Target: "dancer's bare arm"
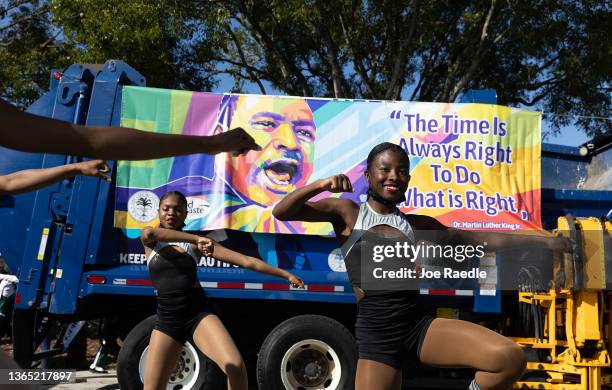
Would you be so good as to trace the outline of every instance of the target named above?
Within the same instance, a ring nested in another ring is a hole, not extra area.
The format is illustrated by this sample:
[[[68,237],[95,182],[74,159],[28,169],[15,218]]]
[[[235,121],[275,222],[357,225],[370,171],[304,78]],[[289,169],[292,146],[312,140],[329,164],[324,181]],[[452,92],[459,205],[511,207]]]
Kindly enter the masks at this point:
[[[72,155],[114,160],[141,160],[199,153],[212,154],[228,152],[236,155],[259,149],[253,139],[242,129],[235,129],[213,136],[194,136],[162,134],[117,127],[103,126],[83,126],[22,112],[0,98],[0,146],[28,152],[51,153]]]
[[[185,242],[194,245],[198,251],[207,256],[212,255],[212,248],[215,242],[209,238],[200,236],[196,234],[187,233],[179,230],[167,229],[160,227],[155,228],[147,226],[140,231],[140,240],[145,247],[152,247],[157,241],[172,242]]]
[[[162,228],[163,227],[146,227],[141,230],[140,239],[145,246],[149,246],[157,241],[170,242],[184,242],[196,245],[201,241],[213,243],[211,239],[178,230]]]
[[[87,161],[49,168],[39,169],[32,169],[20,171],[11,174],[0,176],[0,194],[9,194],[26,192],[35,190],[65,179],[78,175],[96,176],[110,182],[110,178],[107,174],[110,170],[107,164],[102,160]]]
[[[326,191],[338,193],[343,192],[352,192],[353,189],[349,179],[344,175],[338,175],[327,178],[318,180],[310,184],[300,188],[289,194],[276,205],[273,210],[274,217],[283,221],[329,222],[333,224],[335,230],[338,234],[348,226],[352,227],[354,224],[354,219],[358,212],[358,206],[352,201],[347,199],[329,198],[314,202],[307,201],[317,195]]]
[[[218,260],[266,274],[283,278],[291,282],[294,287],[303,287],[303,281],[292,274],[284,270],[272,266],[259,259],[242,254],[224,247],[209,238],[171,229],[146,227],[141,232],[141,240],[145,248],[147,257],[149,256],[151,248],[155,242],[159,241],[172,242],[185,242],[193,244],[198,252],[204,255],[211,256]]]
[[[409,214],[408,217],[415,228],[421,230],[435,231],[439,236],[438,238],[443,241],[475,245],[486,245],[487,250],[519,249],[520,248],[548,248],[554,250],[564,250],[569,251],[569,244],[567,240],[561,237],[557,237],[545,230],[529,230],[509,232],[483,231],[465,230],[446,227],[435,219],[430,216]]]
[[[512,232],[497,232],[475,231],[470,231],[454,229],[449,229],[449,233],[455,238],[462,242],[469,243],[475,245],[482,245],[485,241],[488,250],[494,250],[528,248],[547,248],[553,250],[571,251],[569,241],[562,237],[553,235],[549,232],[544,230],[531,230]]]
[[[304,288],[304,282],[299,278],[287,271],[279,268],[274,267],[259,259],[249,256],[240,253],[229,249],[215,242],[213,252],[213,256],[214,258],[222,261],[258,272],[282,278],[288,280],[294,288]]]
[[[140,238],[145,250],[145,255],[149,257],[152,249],[157,241],[168,242],[183,242],[191,244],[199,255],[212,256],[214,241],[208,238],[184,232],[179,230],[167,229],[159,227],[155,228],[151,227],[146,227],[141,230]]]

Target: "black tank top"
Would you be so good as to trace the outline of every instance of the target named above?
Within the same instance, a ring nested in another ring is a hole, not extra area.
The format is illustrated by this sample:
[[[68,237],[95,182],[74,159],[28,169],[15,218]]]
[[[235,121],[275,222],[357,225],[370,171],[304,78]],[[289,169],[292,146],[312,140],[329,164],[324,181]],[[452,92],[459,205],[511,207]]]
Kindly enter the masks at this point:
[[[158,295],[163,293],[183,291],[188,291],[198,286],[197,273],[197,268],[196,263],[193,257],[186,253],[179,253],[169,258],[157,254],[151,259],[148,266],[149,272],[154,286],[157,291]]]
[[[372,276],[373,268],[389,269],[404,268],[414,268],[414,264],[405,258],[393,256],[384,256],[384,260],[380,262],[375,262],[373,258],[374,250],[374,246],[390,246],[395,247],[398,243],[401,247],[404,242],[411,243],[406,237],[386,237],[371,231],[366,231],[353,246],[345,258],[345,263],[350,282],[353,287],[358,287],[368,295],[376,294],[374,295],[387,294],[400,291],[405,293],[408,291],[415,291],[417,287],[416,279],[383,279],[375,280]]]

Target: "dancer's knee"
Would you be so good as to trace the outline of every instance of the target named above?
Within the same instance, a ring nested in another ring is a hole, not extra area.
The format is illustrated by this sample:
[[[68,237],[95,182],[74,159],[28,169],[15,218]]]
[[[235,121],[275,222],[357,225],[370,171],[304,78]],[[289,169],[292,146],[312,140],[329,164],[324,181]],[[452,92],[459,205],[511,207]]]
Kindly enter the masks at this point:
[[[527,362],[525,354],[522,348],[517,345],[513,345],[508,347],[505,353],[507,357],[510,368],[510,373],[515,380],[520,378],[524,371],[525,371]]]
[[[470,385],[469,389],[504,390],[511,388],[512,384],[520,379],[526,367],[526,358],[522,349],[517,345],[509,343],[508,344],[497,346],[492,354],[488,354],[489,364],[487,370],[482,370],[477,373],[476,378]]]
[[[224,362],[221,368],[225,373],[229,377],[238,378],[242,378],[246,377],[247,369],[246,371],[246,366],[244,362],[241,358],[232,358],[234,359],[229,359]]]
[[[487,354],[487,364],[489,368],[486,370],[492,373],[511,372],[522,372],[526,365],[526,359],[523,350],[517,345],[508,343],[503,345],[497,346]]]
[[[527,361],[524,353],[522,349],[518,345],[514,344],[510,344],[502,349],[501,353],[504,363],[503,367],[505,368],[504,370],[507,374],[518,378],[525,370]]]
[[[518,345],[512,344],[509,344],[496,348],[495,357],[492,359],[493,367],[491,374],[496,374],[497,380],[500,384],[513,382],[519,379],[525,370],[526,364],[526,358],[524,352]]]

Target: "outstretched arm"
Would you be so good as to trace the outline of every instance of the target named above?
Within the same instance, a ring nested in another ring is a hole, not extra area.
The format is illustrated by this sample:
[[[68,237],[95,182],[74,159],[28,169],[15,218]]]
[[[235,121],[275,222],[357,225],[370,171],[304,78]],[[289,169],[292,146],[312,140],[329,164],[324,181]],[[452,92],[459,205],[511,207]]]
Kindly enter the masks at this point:
[[[426,231],[433,232],[431,236],[425,236],[447,243],[478,245],[486,245],[487,250],[496,251],[496,250],[526,248],[548,248],[554,250],[569,250],[568,244],[565,238],[553,236],[553,234],[544,230],[531,230],[511,232],[479,231],[449,228],[430,216],[409,214],[408,217],[411,218],[411,222],[416,229],[422,233]]]
[[[111,181],[107,174],[110,170],[107,164],[102,160],[93,160],[49,168],[39,169],[32,169],[20,171],[4,176],[0,176],[0,194],[7,194],[20,193],[35,190],[65,179],[78,175],[97,176],[107,181]]]
[[[185,242],[193,244],[199,252],[205,255],[210,255],[219,260],[258,272],[280,277],[289,280],[294,287],[303,287],[303,281],[292,274],[284,270],[270,266],[270,265],[256,258],[250,257],[226,248],[210,239],[209,238],[171,229],[146,227],[141,232],[141,240],[145,248],[150,248],[157,241],[162,241]]]
[[[154,133],[127,128],[104,126],[83,126],[22,112],[0,98],[0,116],[3,120],[0,124],[0,145],[13,149],[29,152],[64,154],[114,160],[141,160],[199,153],[213,154],[228,152],[236,155],[259,149],[253,139],[242,129],[235,129],[213,136],[189,136]]]
[[[172,229],[146,227],[141,230],[140,238],[148,257],[149,251],[157,241],[174,242],[182,242],[189,243],[201,254],[208,256],[212,255],[212,249],[214,245],[214,241],[208,238]]]
[[[486,241],[487,249],[492,250],[513,249],[534,247],[547,248],[553,250],[569,250],[569,243],[564,238],[555,236],[551,233],[544,230],[535,230],[516,232],[498,232],[472,231],[453,229],[449,229],[450,236],[462,242],[469,243],[475,245],[483,245]]]
[[[210,239],[178,230],[168,229],[159,227],[155,228],[151,227],[146,227],[141,230],[140,238],[144,245],[147,246],[157,241],[172,242],[185,242],[197,245],[200,239],[212,242]]]
[[[282,278],[288,280],[293,287],[305,288],[302,280],[294,275],[285,270],[271,266],[265,262],[259,259],[239,253],[224,247],[216,242],[213,251],[213,257],[219,260],[245,268],[258,272]]]

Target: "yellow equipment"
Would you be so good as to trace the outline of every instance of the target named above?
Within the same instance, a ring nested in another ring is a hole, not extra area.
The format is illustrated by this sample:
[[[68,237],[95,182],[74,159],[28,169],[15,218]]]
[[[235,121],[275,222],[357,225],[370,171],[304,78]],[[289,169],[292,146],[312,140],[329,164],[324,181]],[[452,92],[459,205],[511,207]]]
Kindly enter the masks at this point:
[[[612,310],[610,296],[612,292],[608,293],[605,288],[612,285],[611,277],[606,278],[606,265],[612,265],[612,224],[608,221],[603,222],[596,218],[579,218],[575,220],[570,216],[559,218],[557,233],[569,238],[572,243],[572,254],[566,254],[563,259],[556,259],[554,272],[556,288],[541,292],[519,292],[519,302],[535,306],[543,316],[543,331],[541,337],[520,338],[512,337],[519,345],[536,350],[540,361],[527,363],[527,372],[522,381],[516,383],[515,388],[529,389],[582,390],[596,390],[605,385],[612,385],[612,375],[605,374],[603,369],[610,366],[610,356],[608,352],[612,347]]]

